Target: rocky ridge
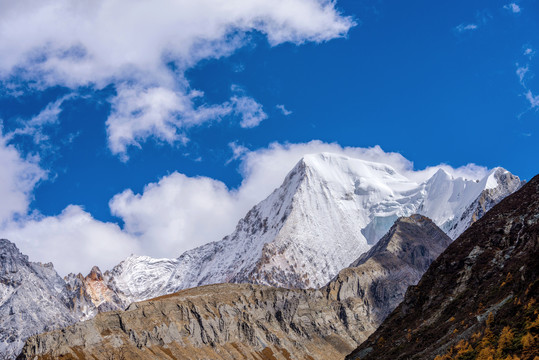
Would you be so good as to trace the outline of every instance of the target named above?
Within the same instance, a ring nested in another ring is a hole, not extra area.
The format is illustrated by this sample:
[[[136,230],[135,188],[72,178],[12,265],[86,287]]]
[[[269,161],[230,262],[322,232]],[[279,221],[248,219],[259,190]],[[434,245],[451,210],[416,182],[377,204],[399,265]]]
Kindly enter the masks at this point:
[[[19,359],[44,359],[50,357],[79,357],[106,359],[105,354],[119,354],[130,359],[309,359],[342,358],[375,330],[384,317],[403,298],[406,285],[415,284],[425,269],[451,241],[433,222],[423,216],[415,215],[409,218],[401,218],[372,250],[353,263],[354,268],[345,269],[326,286],[320,289],[295,290],[248,284],[218,284],[183,290],[178,293],[130,305],[126,311],[99,314],[93,319],[67,328],[33,337],[27,343]]]
[[[4,239],[0,239],[0,355],[10,358],[14,358],[22,347],[26,338],[40,332],[47,331],[74,323],[79,319],[80,314],[70,308],[71,299],[66,289],[64,281],[56,272],[51,264],[35,263],[28,261],[28,257],[20,253],[15,245]]]
[[[539,293],[539,176],[536,176],[520,190],[503,200],[453,242],[431,266],[416,286],[410,288],[402,302],[369,339],[358,347],[347,359],[434,359],[438,360],[459,359],[537,359],[539,355],[539,307],[537,300]]]
[[[401,218],[396,222],[385,236],[368,252],[364,254],[347,268],[343,270],[324,288],[330,297],[339,300],[351,298],[362,298],[364,304],[368,304],[364,311],[370,315],[364,318],[372,323],[375,329],[402,300],[409,285],[415,285],[429,266],[451,243],[451,239],[444,233],[429,219],[420,215],[412,215],[411,217]]]

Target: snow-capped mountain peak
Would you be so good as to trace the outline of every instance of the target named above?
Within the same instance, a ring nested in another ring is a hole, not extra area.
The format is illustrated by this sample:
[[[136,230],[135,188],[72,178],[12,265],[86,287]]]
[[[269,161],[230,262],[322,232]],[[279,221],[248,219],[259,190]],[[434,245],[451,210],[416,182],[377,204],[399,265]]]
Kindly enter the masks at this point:
[[[253,207],[237,225],[235,231],[220,241],[210,243],[189,251],[174,260],[161,260],[153,264],[149,258],[131,258],[125,261],[134,264],[127,266],[123,263],[112,271],[110,276],[116,287],[127,294],[126,299],[141,299],[173,292],[185,288],[220,282],[247,282],[289,287],[320,287],[379,240],[399,217],[419,213],[430,218],[454,239],[497,201],[516,190],[521,184],[519,179],[500,167],[495,169],[480,181],[453,177],[441,168],[428,179],[419,183],[387,164],[368,161],[330,153],[305,155],[287,175],[280,187],[264,200]],[[146,285],[133,285],[134,279]]]

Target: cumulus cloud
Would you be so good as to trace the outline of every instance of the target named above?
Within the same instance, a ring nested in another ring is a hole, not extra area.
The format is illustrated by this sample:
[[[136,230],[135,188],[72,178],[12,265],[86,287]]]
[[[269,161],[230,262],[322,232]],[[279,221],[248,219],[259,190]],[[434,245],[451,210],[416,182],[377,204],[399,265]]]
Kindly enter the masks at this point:
[[[233,113],[240,118],[240,126],[244,128],[250,128],[258,126],[267,116],[261,104],[247,96],[233,96],[229,101],[216,105],[203,105],[196,107],[193,100],[204,95],[199,91],[192,91],[188,93],[176,92],[163,87],[143,88],[145,87],[121,85],[117,90],[117,95],[111,100],[112,110],[107,122],[107,128],[109,147],[113,153],[119,155],[124,160],[128,160],[127,151],[129,146],[141,147],[143,142],[150,138],[172,145],[178,142],[185,144],[189,140],[183,130],[192,126],[203,124],[210,121],[217,121]]]
[[[145,254],[159,257],[166,256],[178,256],[184,251],[210,241],[218,240],[228,233],[232,232],[237,222],[245,212],[248,205],[242,204],[235,191],[228,189],[224,183],[216,180],[204,177],[191,178],[177,172],[162,178],[159,182],[148,184],[142,194],[134,194],[130,189],[114,196],[109,205],[113,214],[122,218],[125,224],[124,228],[125,232],[137,237]]]
[[[319,141],[312,141],[307,143],[291,144],[274,143],[266,148],[252,151],[236,143],[230,147],[241,161],[239,168],[243,181],[237,189],[230,189],[221,181],[205,177],[190,177],[176,172],[147,185],[140,194],[128,189],[114,196],[109,203],[112,214],[120,218],[124,224],[122,229],[117,224],[100,222],[78,206],[69,206],[59,216],[45,217],[33,214],[26,218],[10,223],[0,232],[0,236],[11,238],[34,260],[53,261],[60,273],[87,271],[96,264],[106,269],[111,267],[132,253],[157,257],[175,257],[187,250],[211,241],[216,241],[233,231],[238,221],[253,206],[265,198],[282,183],[286,175],[304,155],[323,152],[330,152],[366,160],[388,164],[400,173],[417,182],[425,181],[441,167],[455,177],[464,177],[468,179],[479,179],[487,174],[488,169],[472,164],[457,168],[443,164],[420,170],[414,169],[413,163],[398,153],[384,151],[378,145],[370,148],[343,147],[335,143],[330,144]]]
[[[513,13],[520,13],[521,11],[521,10],[520,6],[515,3],[511,3],[504,5],[504,7],[503,8],[512,12]]]
[[[2,231],[2,236],[16,243],[20,250],[29,256],[31,261],[53,262],[56,269],[60,274],[65,275],[71,272],[76,273],[88,273],[92,266],[96,265],[103,269],[110,269],[121,260],[133,253],[141,253],[142,251],[136,238],[121,230],[117,224],[100,222],[96,220],[79,206],[70,205],[60,215],[46,217],[33,215],[29,218],[8,224]]]
[[[237,189],[230,189],[222,182],[204,177],[191,178],[178,173],[174,173],[146,186],[142,194],[136,194],[131,190],[127,190],[115,196],[110,202],[110,207],[114,215],[121,217],[125,224],[124,229],[130,236],[137,237],[145,254],[159,257],[168,256],[178,256],[184,251],[205,243],[218,240],[233,231],[237,222],[253,206],[264,199],[276,188],[280,186],[286,175],[304,155],[323,152],[331,152],[361,159],[389,164],[402,174],[417,182],[425,181],[441,167],[455,177],[463,177],[469,179],[480,179],[488,173],[487,168],[471,164],[458,168],[443,164],[416,171],[412,162],[397,153],[385,152],[378,146],[366,148],[343,147],[318,141],[312,141],[308,143],[296,144],[283,144],[275,143],[264,149],[248,152],[246,148],[236,145],[241,162],[240,171],[244,180]]]
[[[28,211],[28,207],[32,199],[32,195],[34,188],[39,181],[46,178],[47,172],[40,168],[37,157],[33,157],[23,158],[14,146],[8,144],[8,140],[2,133],[2,129],[0,126],[0,212],[0,225],[4,224],[17,216],[25,215]]]
[[[110,149],[125,159],[128,146],[140,146],[148,137],[169,143],[186,141],[184,131],[192,126],[229,114],[240,116],[241,127],[254,127],[267,117],[259,104],[249,97],[233,97],[225,104],[194,106],[193,98],[202,94],[192,89],[183,74],[200,61],[229,55],[249,41],[249,32],[263,33],[272,47],[287,41],[298,45],[307,42],[322,42],[344,36],[355,23],[350,17],[341,15],[335,7],[335,2],[327,0],[209,0],[162,0],[155,2],[134,2],[126,0],[99,0],[87,2],[74,2],[67,0],[48,0],[38,1],[25,0],[0,4],[0,79],[9,84],[10,89],[16,83],[31,84],[38,89],[59,85],[73,88],[88,86],[99,89],[114,84],[118,94],[111,99],[113,110],[107,122]]]
[[[413,162],[407,159],[399,153],[393,152],[386,152],[378,146],[368,148],[354,147],[343,147],[335,143],[327,143],[315,140],[307,143],[289,144],[272,143],[269,147],[246,153],[242,157],[242,162],[240,166],[240,171],[244,179],[239,190],[242,198],[249,199],[245,201],[255,204],[262,200],[281,184],[286,175],[304,155],[325,152],[329,152],[369,161],[385,163],[391,166],[400,173],[414,181],[419,182],[425,181],[441,167],[454,177],[463,177],[467,179],[479,179],[487,175],[488,169],[484,167],[471,164],[457,168],[444,164],[434,166],[421,170],[414,169]]]
[[[250,128],[258,126],[263,120],[267,119],[267,114],[263,110],[263,106],[250,97],[243,96],[239,97],[235,96],[231,98],[231,100],[234,111],[237,115],[241,117],[240,126],[244,128]]]
[[[117,89],[117,95],[111,100],[112,110],[107,122],[107,128],[109,147],[114,154],[120,155],[123,159],[127,159],[127,146],[135,146],[140,148],[142,143],[150,137],[160,141],[172,144],[179,141],[185,144],[188,140],[182,129],[196,124],[200,124],[227,115],[232,111],[228,104],[208,106],[203,105],[195,108],[193,101],[196,97],[201,96],[200,92],[194,91],[187,93],[173,91],[164,87],[154,87],[148,88],[137,86],[120,85]]]
[[[292,114],[294,112],[287,110],[289,109],[286,109],[284,105],[280,104],[275,106],[277,107],[276,108],[281,111],[283,115],[287,116]]]

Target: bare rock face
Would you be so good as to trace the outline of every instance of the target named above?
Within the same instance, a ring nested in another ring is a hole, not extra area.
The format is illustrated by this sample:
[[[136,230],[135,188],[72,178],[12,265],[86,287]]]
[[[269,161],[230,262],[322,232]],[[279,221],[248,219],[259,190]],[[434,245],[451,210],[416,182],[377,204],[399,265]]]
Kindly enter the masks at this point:
[[[403,301],[388,317],[374,334],[346,358],[367,360],[392,359],[514,359],[531,360],[539,358],[539,305],[537,301],[539,294],[539,176],[536,176],[517,192],[503,200],[467,230],[438,257],[421,279],[417,286],[409,288]]]
[[[69,305],[78,316],[78,320],[86,320],[92,318],[99,312],[124,309],[127,305],[123,302],[115,291],[109,287],[106,280],[98,267],[94,266],[88,275],[84,276],[80,273],[76,275],[70,274],[64,278],[66,290],[71,300]]]
[[[455,239],[470,226],[482,217],[488,211],[508,195],[513,193],[526,183],[517,177],[502,168],[495,168],[487,178],[487,182],[492,182],[480,194],[465,210],[461,215],[448,222],[443,228],[452,239]]]
[[[26,338],[38,333],[69,325],[77,321],[77,317],[69,307],[69,296],[65,290],[64,281],[58,275],[51,264],[34,263],[29,261],[27,256],[21,254],[15,245],[7,240],[0,239],[0,355],[8,359],[15,357],[22,347]]]
[[[415,283],[433,260],[452,241],[431,221],[423,216],[416,215],[399,219],[379,243],[320,290],[294,290],[257,285],[237,284],[221,284],[204,286],[130,305],[126,311],[99,314],[92,320],[77,324],[63,330],[42,334],[28,340],[19,359],[47,359],[51,357],[108,359],[111,353],[131,359],[341,359],[369,336],[403,297],[407,286]]]
[[[88,276],[76,275],[71,274],[63,280],[56,272],[52,264],[43,264],[35,262],[30,262],[27,256],[22,254],[14,244],[4,239],[0,239],[0,358],[13,359],[19,354],[27,337],[46,331],[49,331],[67,326],[94,316],[100,311],[117,310],[126,308],[116,294],[106,286],[103,276],[98,268],[94,267]]]
[[[389,231],[371,250],[363,255],[347,268],[341,271],[338,276],[327,285],[325,289],[330,297],[340,301],[349,298],[363,299],[365,306],[366,319],[376,328],[402,300],[409,285],[415,285],[429,266],[445,249],[451,243],[451,239],[443,232],[429,219],[420,215],[413,215],[407,218],[400,218]]]
[[[178,293],[131,305],[125,312],[113,312],[98,314],[93,320],[80,323],[66,329],[31,338],[27,343],[19,359],[78,358],[108,359],[110,354],[120,354],[126,359],[262,359],[341,358],[364,339],[347,330],[352,326],[359,326],[360,322],[353,317],[347,318],[343,303],[327,299],[322,291],[308,290],[292,290],[245,284],[218,284],[185,290]]]

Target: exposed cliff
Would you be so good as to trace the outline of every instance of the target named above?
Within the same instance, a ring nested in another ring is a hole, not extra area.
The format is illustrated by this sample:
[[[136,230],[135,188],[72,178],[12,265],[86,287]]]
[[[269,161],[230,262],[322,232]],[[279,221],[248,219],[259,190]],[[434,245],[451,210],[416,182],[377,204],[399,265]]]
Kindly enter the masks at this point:
[[[69,295],[66,291],[64,281],[58,275],[51,264],[45,264],[30,262],[27,256],[22,254],[14,244],[4,239],[0,239],[0,359],[2,355],[8,359],[16,357],[27,337],[42,332],[69,325],[79,320],[76,314],[69,309]]]

